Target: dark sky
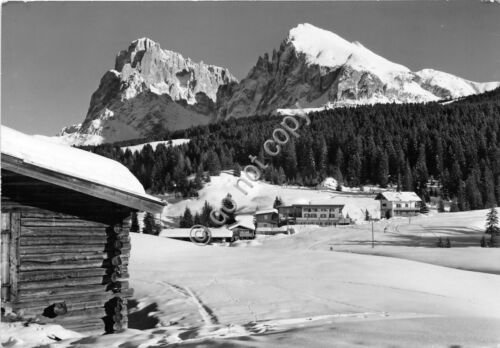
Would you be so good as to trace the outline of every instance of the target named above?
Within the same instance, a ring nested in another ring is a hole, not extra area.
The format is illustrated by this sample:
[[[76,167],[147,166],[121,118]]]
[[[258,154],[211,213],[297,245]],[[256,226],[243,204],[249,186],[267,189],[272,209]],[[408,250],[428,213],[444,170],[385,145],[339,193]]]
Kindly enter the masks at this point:
[[[257,60],[258,56],[277,48],[290,29],[300,23],[307,22],[334,32],[350,41],[358,41],[368,48],[390,60],[405,65],[411,69],[434,68],[476,81],[500,80],[500,5],[483,3],[478,0],[446,1],[266,2],[57,2],[5,3],[2,9],[2,123],[28,133],[54,134],[64,126],[84,121],[91,97],[105,71],[114,67],[114,56],[136,38],[146,36],[158,42],[164,48],[176,51],[194,60],[227,67],[238,78],[242,79]]]

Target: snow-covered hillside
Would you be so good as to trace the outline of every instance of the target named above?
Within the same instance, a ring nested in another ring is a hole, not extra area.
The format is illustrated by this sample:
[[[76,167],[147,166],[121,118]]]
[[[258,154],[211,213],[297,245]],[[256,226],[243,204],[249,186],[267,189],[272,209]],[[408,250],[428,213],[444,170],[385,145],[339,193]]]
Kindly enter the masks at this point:
[[[159,141],[145,143],[131,146],[125,146],[120,148],[124,151],[129,150],[132,152],[140,152],[143,148],[144,146],[148,144],[152,147],[153,151],[157,149],[155,148],[160,144],[162,144],[166,146],[170,146],[170,142],[173,147],[189,143],[190,139],[174,139],[170,141]]]
[[[199,192],[199,197],[170,203],[165,209],[162,215],[164,221],[174,223],[172,219],[183,214],[186,207],[189,207],[192,212],[201,211],[205,201],[209,202],[215,209],[219,209],[222,200],[229,192],[238,206],[237,214],[242,215],[252,214],[259,209],[271,208],[277,196],[281,197],[285,204],[302,203],[313,203],[345,204],[344,213],[349,215],[352,219],[360,221],[364,219],[366,209],[373,216],[380,216],[380,202],[374,200],[375,194],[340,192],[336,192],[327,188],[319,190],[300,187],[289,187],[269,184],[261,181],[252,182],[253,188],[241,184],[248,194],[244,194],[235,187],[238,178],[222,172],[219,176],[211,176],[211,180]],[[331,184],[332,180],[327,182]]]
[[[435,101],[445,98],[454,98],[487,91],[500,86],[499,82],[480,83],[469,81],[453,75],[430,69],[413,72],[407,67],[393,62],[370,50],[358,42],[349,42],[334,33],[316,27],[305,22],[290,30],[288,37],[278,50],[274,50],[272,56],[265,54],[238,85],[230,86],[224,90],[221,99],[225,101],[219,112],[219,118],[242,117],[273,112],[278,110],[283,113],[288,113],[298,101],[303,108],[311,111],[342,106],[383,103],[415,103]]]

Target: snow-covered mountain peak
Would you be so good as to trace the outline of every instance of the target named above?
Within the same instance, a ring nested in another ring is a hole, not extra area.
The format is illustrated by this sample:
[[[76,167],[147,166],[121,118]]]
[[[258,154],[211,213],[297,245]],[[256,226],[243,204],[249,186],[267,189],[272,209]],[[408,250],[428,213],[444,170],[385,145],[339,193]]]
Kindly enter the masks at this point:
[[[234,117],[243,117],[258,114],[272,113],[277,110],[287,110],[294,107],[296,102],[308,109],[319,109],[350,105],[385,103],[416,103],[437,101],[446,98],[454,98],[487,91],[499,86],[498,82],[479,83],[470,81],[448,74],[428,69],[415,73],[405,66],[391,61],[367,48],[357,41],[350,42],[336,34],[307,23],[298,25],[290,30],[287,40],[273,54],[270,62],[268,54],[259,59],[256,65],[239,85],[226,90],[223,98],[225,102],[219,110],[219,118]]]
[[[166,129],[175,130],[195,125],[205,124],[215,117],[218,87],[237,81],[228,69],[203,63],[197,63],[176,52],[162,49],[160,44],[144,36],[131,42],[127,49],[120,51],[115,60],[115,66],[104,74],[98,88],[92,96],[86,118],[80,126],[68,127],[63,130],[60,135],[66,142],[74,144],[85,144],[117,141],[143,137],[162,132]]]
[[[410,72],[408,68],[402,65],[394,63],[371,51],[357,41],[351,43],[334,33],[314,26],[305,22],[290,30],[288,42],[292,43],[297,52],[304,54],[309,64],[315,64],[326,67],[335,68],[346,64],[358,70],[366,70],[383,75],[392,72]],[[385,76],[378,76],[382,78]]]
[[[309,63],[333,67],[342,65],[354,51],[354,45],[334,33],[314,26],[308,23],[303,23],[290,30],[288,40],[295,47],[296,51],[304,54],[307,58]]]

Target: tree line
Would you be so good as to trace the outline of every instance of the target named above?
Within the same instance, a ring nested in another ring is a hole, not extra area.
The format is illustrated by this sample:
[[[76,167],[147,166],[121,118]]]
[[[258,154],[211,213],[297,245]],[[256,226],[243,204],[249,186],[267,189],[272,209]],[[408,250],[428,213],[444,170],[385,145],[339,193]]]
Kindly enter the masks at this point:
[[[390,104],[332,109],[310,114],[311,125],[300,128],[298,138],[292,137],[278,156],[272,157],[263,152],[263,145],[282,120],[280,116],[264,115],[225,121],[164,134],[162,139],[189,138],[189,143],[175,147],[158,145],[155,150],[148,144],[139,152],[124,151],[114,144],[85,148],[116,160],[126,165],[150,193],[175,192],[185,197],[194,196],[211,175],[217,175],[222,170],[231,169],[238,175],[250,161],[248,155],[256,155],[261,162],[269,165],[264,173],[264,179],[275,184],[314,186],[330,175],[346,186],[377,185],[383,187],[394,184],[399,190],[414,191],[427,201],[430,195],[439,195],[444,199],[453,201],[452,206],[455,210],[479,209],[500,204],[500,89],[483,95],[466,98],[447,105],[437,103],[419,104]],[[429,185],[430,181],[437,183],[438,188]]]

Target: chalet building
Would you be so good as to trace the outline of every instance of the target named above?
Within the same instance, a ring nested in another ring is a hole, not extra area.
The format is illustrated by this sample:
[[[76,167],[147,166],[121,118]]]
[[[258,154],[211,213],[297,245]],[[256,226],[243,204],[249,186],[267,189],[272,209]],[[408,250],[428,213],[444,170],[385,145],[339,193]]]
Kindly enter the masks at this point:
[[[288,206],[284,206],[278,207],[280,224],[302,224],[300,225],[312,224],[321,226],[344,225],[352,224],[352,220],[348,216],[344,216],[343,209],[345,205],[339,204],[333,204],[326,202],[317,202],[310,204],[295,204]]]
[[[127,299],[134,294],[128,283],[128,268],[131,246],[128,227],[125,222],[133,211],[146,211],[154,214],[162,212],[164,202],[146,194],[138,180],[121,164],[89,152],[45,141],[2,126],[1,133],[1,300],[2,312],[13,313],[23,320],[32,320],[42,323],[54,323],[79,332],[96,332],[111,333],[127,327]]]
[[[267,210],[262,210],[254,212],[254,221],[256,229],[263,228],[278,227],[279,218],[277,209],[265,209]]]
[[[254,239],[256,230],[254,224],[250,223],[241,222],[237,222],[227,227],[233,232],[234,239],[235,238],[242,240],[249,239]]]
[[[416,193],[412,192],[382,192],[377,195],[375,199],[380,201],[380,209],[382,218],[388,218],[400,216],[404,217],[413,216],[419,214],[422,200],[420,198]]]

